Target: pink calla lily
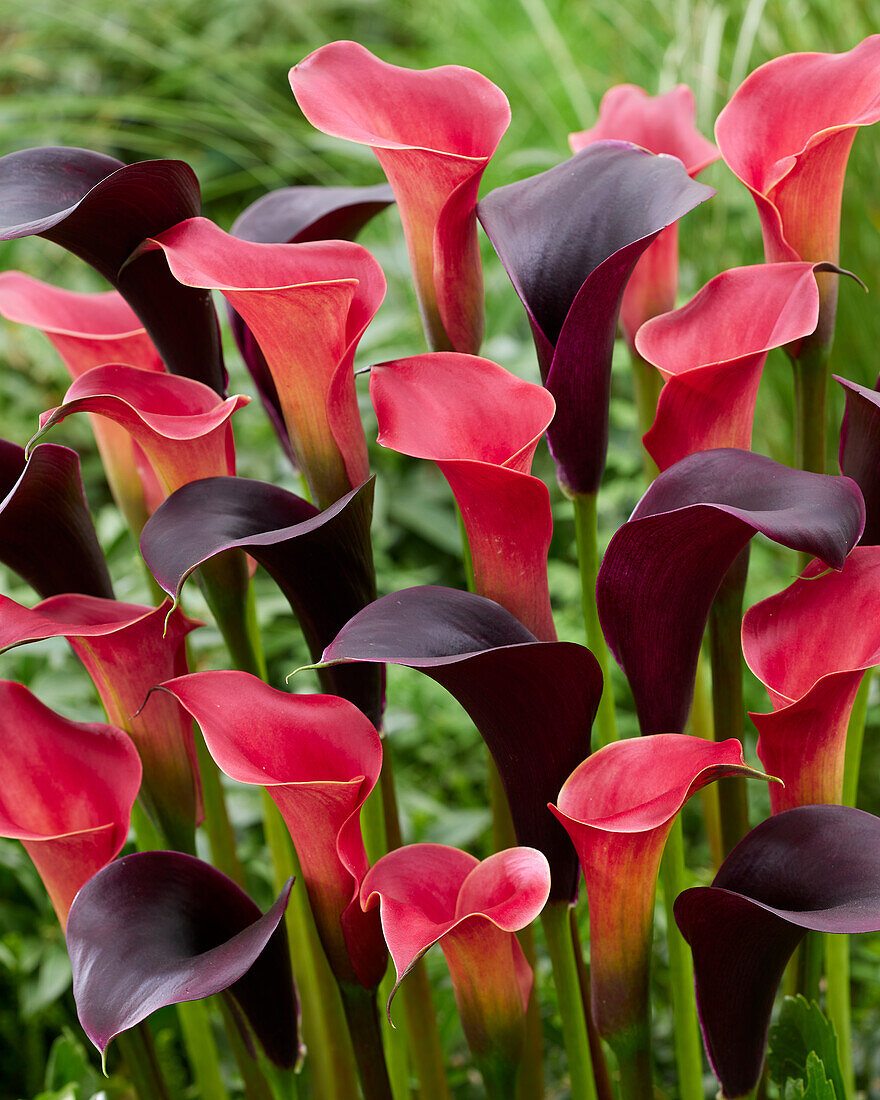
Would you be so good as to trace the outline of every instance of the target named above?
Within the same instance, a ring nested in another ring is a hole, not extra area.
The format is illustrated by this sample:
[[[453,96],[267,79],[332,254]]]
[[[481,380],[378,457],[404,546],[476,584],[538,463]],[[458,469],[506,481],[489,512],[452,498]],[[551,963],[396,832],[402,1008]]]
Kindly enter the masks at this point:
[[[553,530],[547,486],[529,473],[536,445],[553,416],[556,403],[545,388],[523,381],[487,359],[453,353],[432,353],[372,366],[369,387],[379,424],[379,443],[405,454],[436,461],[456,497],[466,529],[477,592],[503,605],[540,640],[553,641],[556,637],[547,582],[547,556]]]
[[[384,297],[386,283],[380,266],[364,247],[348,241],[314,242],[291,244],[252,243],[226,233],[207,219],[198,218],[185,221],[145,244],[145,248],[161,248],[175,277],[186,286],[218,289],[249,327],[269,366],[296,460],[318,505],[325,508],[369,477],[366,443],[358,409],[352,364],[357,344]]]
[[[416,71],[388,64],[357,43],[340,40],[316,50],[290,71],[290,84],[305,117],[322,132],[372,147],[393,189],[401,216],[425,329],[431,349],[477,353],[483,337],[482,269],[477,238],[475,209],[481,176],[510,122],[510,108],[504,93],[480,73],[456,65]]]
[[[766,687],[774,707],[771,714],[750,714],[759,731],[758,754],[766,769],[783,780],[785,788],[771,787],[771,806],[774,813],[806,804],[840,804],[842,795],[845,741],[850,713],[865,670],[880,663],[880,547],[855,547],[839,573],[827,573],[822,563],[814,560],[790,587],[750,608],[743,621],[743,652],[750,668]]]
[[[2,716],[2,749],[0,753],[0,835],[21,840],[38,869],[63,928],[72,900],[82,885],[121,850],[128,832],[131,810],[141,782],[141,763],[133,743],[125,733],[114,726],[70,721],[45,706],[21,684],[0,680],[0,712]]]

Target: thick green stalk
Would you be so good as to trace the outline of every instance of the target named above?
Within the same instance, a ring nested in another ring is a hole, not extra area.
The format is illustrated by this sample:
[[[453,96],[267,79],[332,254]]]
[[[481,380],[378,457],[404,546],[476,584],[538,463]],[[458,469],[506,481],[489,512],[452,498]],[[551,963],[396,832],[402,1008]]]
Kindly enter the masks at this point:
[[[541,917],[554,975],[570,1079],[572,1100],[598,1100],[577,963],[575,956],[567,902],[554,900],[547,903]]]
[[[872,673],[870,669],[865,672],[854,702],[848,725],[846,740],[842,800],[843,806],[856,807],[861,759]]]
[[[201,1097],[215,1097],[219,1100],[225,1100],[228,1094],[221,1076],[217,1049],[211,1028],[208,1003],[201,1001],[180,1002],[177,1006],[177,1013],[189,1062]]]
[[[694,692],[689,721],[689,733],[710,741],[714,740],[714,730],[711,694],[708,682],[708,671],[706,665],[705,649],[701,648],[698,661]],[[713,866],[718,869],[723,861],[723,850],[718,792],[716,783],[711,783],[701,788],[700,795],[706,832],[712,857]]]
[[[826,419],[826,402],[828,363],[831,344],[808,337],[803,341],[798,359],[793,360],[795,406],[795,465],[800,469],[820,473],[825,473],[827,436]]]
[[[839,1062],[847,1097],[855,1096],[854,1070],[853,1066],[850,991],[850,944],[849,935],[826,933],[824,937],[826,981],[826,1013],[836,1032]]]
[[[571,906],[569,912],[572,945],[580,983],[582,1005],[587,1028],[591,1059],[598,1100],[614,1100],[614,1092],[609,1073],[601,1038],[596,1028],[592,1013],[591,998],[591,985],[589,969],[584,960],[575,906]]]
[[[266,680],[266,666],[256,622],[255,604],[244,553],[240,549],[221,552],[200,566],[199,574],[206,600],[220,630],[235,668]]]
[[[596,584],[599,566],[597,516],[597,493],[572,496],[574,508],[578,561],[581,579],[583,612],[585,621],[588,647],[596,658],[602,673],[604,686],[596,720],[596,727],[599,746],[602,747],[618,739],[613,693],[609,675],[609,660],[608,651],[598,614],[596,595]]]
[[[676,897],[687,887],[684,859],[683,833],[680,817],[676,817],[666,843],[661,864],[660,874],[667,920],[667,934],[674,1023],[674,1040],[679,1080],[678,1097],[682,1100],[704,1100],[703,1077],[702,1047],[696,1003],[692,957],[674,919],[673,906]]]
[[[125,1062],[127,1075],[134,1087],[140,1100],[170,1100],[170,1094],[157,1058],[152,1036],[147,1022],[143,1021],[131,1029],[120,1034],[116,1039],[119,1050]]]
[[[364,1100],[394,1100],[385,1059],[375,991],[369,991],[360,986],[347,983],[340,983],[340,991],[354,1051]]]
[[[237,853],[235,835],[229,819],[221,783],[220,773],[204,742],[201,732],[196,730],[195,737],[201,780],[204,809],[204,826],[207,833],[212,864],[244,889],[244,873]]]
[[[637,416],[637,423],[640,436],[644,436],[650,429],[654,423],[659,395],[663,385],[662,377],[657,369],[641,357],[635,349],[631,348],[630,353],[633,387]],[[658,469],[654,461],[642,445],[641,449],[643,466],[646,480],[650,484],[657,475]]]

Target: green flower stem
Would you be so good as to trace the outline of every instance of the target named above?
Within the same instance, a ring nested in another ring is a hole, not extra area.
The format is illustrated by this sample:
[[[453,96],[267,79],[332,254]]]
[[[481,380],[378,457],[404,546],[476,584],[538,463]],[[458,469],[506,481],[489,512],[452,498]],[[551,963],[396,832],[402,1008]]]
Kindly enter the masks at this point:
[[[234,668],[266,680],[266,666],[256,622],[255,603],[244,553],[239,550],[227,550],[210,559],[198,569],[206,600],[225,641]]]
[[[481,1075],[487,1100],[508,1100],[517,1095],[517,1085],[519,1073],[519,1066],[506,1060],[488,1057],[480,1058],[475,1056],[474,1061]]]
[[[802,470],[820,473],[825,473],[827,432],[826,402],[828,363],[830,352],[830,343],[818,338],[807,337],[802,342],[798,359],[793,360],[795,408],[795,465]]]
[[[673,905],[676,898],[687,886],[684,858],[684,850],[681,820],[677,815],[674,821],[665,846],[660,871],[667,922],[667,936],[674,1021],[674,1040],[679,1079],[678,1097],[682,1100],[703,1100],[704,1094],[702,1076],[703,1072],[702,1049],[695,995],[693,966],[691,954],[676,924],[673,913]]]
[[[809,930],[800,945],[796,956],[797,962],[797,991],[809,1001],[820,1003],[820,986],[822,975],[825,948],[824,941],[824,934]]]
[[[588,647],[597,659],[602,673],[604,686],[596,720],[596,727],[599,746],[602,747],[618,739],[613,693],[609,673],[609,659],[607,646],[599,619],[596,598],[596,584],[599,565],[597,515],[597,494],[583,494],[572,497],[574,508],[578,560],[581,579],[583,612],[585,621]]]
[[[375,990],[367,990],[360,986],[348,983],[339,983],[343,1006],[350,1033],[363,1094],[363,1100],[394,1100],[385,1058]]]
[[[706,664],[705,649],[701,648],[698,661],[693,700],[690,715],[690,734],[710,741],[714,740],[714,729],[711,694]],[[712,857],[713,866],[718,869],[723,861],[719,797],[716,783],[711,783],[701,788],[700,797],[703,811],[704,823]]]
[[[713,698],[714,739],[719,742],[732,738],[742,740],[744,729],[744,707],[743,702],[741,629],[743,596],[748,566],[748,547],[736,559],[722,582],[711,609],[709,619]],[[724,778],[717,781],[720,809],[723,850],[725,857],[749,830],[747,791],[744,778]]]
[[[541,916],[555,981],[569,1071],[572,1100],[598,1100],[578,970],[571,932],[568,903],[564,901],[549,901]]]
[[[854,702],[848,725],[846,740],[842,799],[843,806],[856,807],[859,776],[872,671],[870,669],[865,672]]]
[[[253,1057],[245,1042],[241,1029],[246,1026],[236,1012],[232,1000],[221,993],[213,999],[223,1020],[229,1046],[241,1075],[245,1100],[285,1100],[296,1095],[296,1079],[294,1071],[281,1069],[269,1061],[264,1054],[258,1040],[251,1036],[257,1059]],[[201,1092],[201,1098],[214,1097],[213,1092]]]
[[[128,1078],[134,1086],[140,1100],[170,1100],[170,1095],[156,1053],[151,1033],[147,1022],[143,1021],[131,1029],[120,1034],[116,1039],[119,1051],[124,1060]]]
[[[656,415],[657,404],[663,384],[663,379],[658,370],[639,355],[635,348],[630,348],[631,369],[639,435],[644,436],[652,426]],[[657,475],[658,469],[654,461],[642,445],[641,449],[643,466],[646,481],[650,484]]]
[[[244,874],[237,852],[235,835],[229,819],[221,783],[220,773],[204,742],[201,732],[197,728],[195,735],[204,807],[204,826],[207,832],[212,864],[244,889]]]
[[[855,1096],[854,1073],[852,1055],[852,1038],[850,992],[850,941],[848,935],[828,933],[824,935],[826,986],[826,1013],[836,1032],[839,1062],[847,1097]]]
[[[609,1073],[601,1040],[593,1019],[591,1005],[591,987],[589,969],[584,960],[575,906],[570,906],[569,919],[574,954],[580,983],[582,1005],[587,1028],[590,1052],[598,1100],[616,1100]]]
[[[208,1004],[204,1001],[178,1002],[177,1012],[187,1056],[201,1097],[215,1097],[219,1100],[225,1100],[228,1094],[221,1076],[217,1048],[211,1028]],[[254,1100],[271,1100],[264,1095]]]

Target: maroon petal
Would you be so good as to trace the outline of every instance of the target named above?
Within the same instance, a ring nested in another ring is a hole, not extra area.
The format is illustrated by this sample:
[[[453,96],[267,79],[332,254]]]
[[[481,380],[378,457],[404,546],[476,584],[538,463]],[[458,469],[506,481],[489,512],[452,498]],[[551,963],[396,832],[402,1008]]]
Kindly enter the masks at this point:
[[[866,515],[865,529],[860,541],[863,545],[880,545],[880,393],[837,376],[833,376],[846,390],[846,405],[840,436],[839,461],[841,472],[856,481],[865,497]]]
[[[93,526],[82,486],[79,456],[71,449],[54,444],[43,444],[36,447],[26,461],[24,449],[11,442],[0,440],[0,560],[21,576],[43,597],[69,592],[75,592],[113,599],[113,591],[105,560]]]
[[[552,878],[551,898],[571,898],[576,894],[578,863],[566,833],[547,808],[570,773],[589,754],[590,732],[603,685],[597,662],[585,647],[566,642],[540,642],[503,607],[483,597],[447,588],[428,586],[397,592],[379,599],[352,618],[324,652],[324,661],[388,662],[420,669],[454,695],[473,720],[493,756],[506,791],[519,844],[542,851],[550,863]]]
[[[694,453],[662,473],[642,498],[630,518],[613,537],[599,571],[597,593],[599,615],[608,645],[631,682],[642,733],[683,732],[692,695],[699,648],[712,601],[731,563],[757,531],[791,549],[805,551],[838,570],[857,541],[864,522],[864,504],[857,486],[852,480],[790,469],[760,455],[728,448]]]
[[[208,291],[181,286],[172,276],[162,256],[147,255],[126,266],[127,259],[143,240],[200,213],[200,190],[194,173],[183,161],[155,160],[129,165],[90,150],[65,147],[40,147],[14,152],[0,158],[0,207],[4,212],[0,233],[2,241],[38,234],[62,246],[90,264],[119,291],[141,319],[170,371],[204,382],[222,394],[226,387],[217,317]]]
[[[292,1067],[299,1059],[298,1009],[283,918],[293,880],[289,880],[279,897],[265,915],[235,883],[203,861],[177,852],[136,853],[108,865],[80,889],[69,912],[67,942],[73,970],[73,990],[82,1027],[103,1055],[114,1036],[136,1025],[162,1006],[203,998],[228,989],[244,1012],[269,1058],[279,1066]]]
[[[140,540],[143,557],[162,588],[177,600],[186,577],[198,566],[220,552],[234,548],[245,550],[260,562],[278,584],[296,615],[315,660],[349,618],[375,598],[375,583],[369,534],[374,483],[370,481],[349,493],[322,512],[298,496],[270,483],[220,476],[188,484],[170,496],[146,523]],[[382,680],[373,669],[337,668],[320,671],[326,691],[350,699],[378,725],[382,709]]]
[[[773,816],[751,831],[729,855],[711,886],[686,890],[675,900],[675,918],[694,955],[698,1005],[707,1051],[725,1097],[740,1097],[750,1092],[759,1079],[775,992],[787,961],[807,930],[842,933],[880,930],[880,819],[854,808],[817,805],[796,808]]]

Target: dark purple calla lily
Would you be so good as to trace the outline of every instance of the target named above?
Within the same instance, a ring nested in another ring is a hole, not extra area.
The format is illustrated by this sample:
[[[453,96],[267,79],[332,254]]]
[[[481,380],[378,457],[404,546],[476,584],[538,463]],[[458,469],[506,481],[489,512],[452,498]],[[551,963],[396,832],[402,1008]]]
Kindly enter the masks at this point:
[[[856,481],[864,496],[866,509],[865,527],[860,541],[862,545],[880,545],[880,393],[837,376],[832,376],[846,391],[846,406],[840,434],[839,461],[841,472]]]
[[[235,548],[248,551],[274,578],[295,612],[314,660],[351,616],[375,598],[375,582],[369,536],[373,489],[372,480],[342,497],[323,512],[293,493],[268,483],[220,476],[181,487],[156,512],[142,531],[141,548],[145,561],[162,588],[176,600],[187,577],[197,567],[220,552]],[[363,668],[333,668],[320,671],[326,691],[350,699],[378,725],[382,709],[382,683],[375,670]]]
[[[547,433],[561,485],[573,495],[597,493],[604,469],[607,446],[611,358],[623,291],[639,257],[661,231],[715,192],[691,179],[677,157],[656,156],[625,142],[604,141],[589,145],[566,162],[534,177],[494,190],[478,204],[478,217],[501,259],[528,314],[544,383],[557,401],[557,414]]]
[[[336,239],[354,240],[365,224],[394,201],[393,193],[388,183],[365,187],[338,187],[300,186],[277,189],[263,196],[244,210],[233,224],[230,231],[232,235],[254,243],[296,243]],[[295,464],[295,458],[286,429],[276,385],[264,356],[251,331],[236,311],[227,304],[230,326],[242,357],[257,387],[268,416],[289,459]]]
[[[209,292],[178,285],[161,257],[146,255],[127,265],[126,261],[142,240],[200,213],[200,189],[194,173],[183,161],[153,160],[129,165],[94,151],[69,147],[41,147],[14,152],[0,158],[0,207],[4,212],[0,232],[3,241],[37,234],[57,243],[90,264],[119,291],[141,319],[170,371],[204,382],[222,394],[226,387],[217,317]]]
[[[158,851],[133,854],[110,864],[86,883],[74,899],[67,923],[67,944],[73,971],[73,990],[82,1027],[103,1056],[111,1040],[164,1006],[199,999],[226,990],[234,997],[273,1063],[285,1067],[295,1066],[301,1054],[298,1004],[291,971],[286,932],[282,922],[293,880],[289,881],[265,916],[241,888],[207,863],[182,853]]]
[[[709,887],[690,888],[677,897],[674,908],[676,923],[693,950],[699,1012],[707,1052],[726,1099],[748,1095],[759,1079],[774,996],[788,959],[808,930],[843,933],[880,930],[880,818],[845,806],[814,805],[792,809],[771,817],[749,833],[731,853]]]
[[[503,607],[479,595],[427,585],[384,596],[357,614],[324,651],[324,662],[352,661],[387,662],[419,669],[446,688],[468,712],[492,753],[509,801],[518,843],[542,851],[550,863],[552,878],[551,899],[570,899],[576,892],[578,864],[569,839],[547,808],[572,770],[589,754],[591,728],[602,690],[601,672],[587,648],[567,642],[540,642]]]
[[[112,599],[113,591],[105,560],[96,535],[82,487],[79,456],[72,449],[54,444],[43,444],[35,448],[26,461],[24,448],[5,440],[0,440],[0,560],[24,579],[43,597],[68,592],[77,592]]]
[[[737,449],[725,448],[694,453],[663,472],[646,492],[629,519],[612,538],[599,571],[597,589],[599,615],[608,645],[631,682],[642,733],[682,732],[687,719],[701,638],[713,599],[730,565],[757,531],[789,548],[808,552],[838,570],[862,532],[865,505],[856,484],[848,478],[826,476],[788,468],[762,456]]]

